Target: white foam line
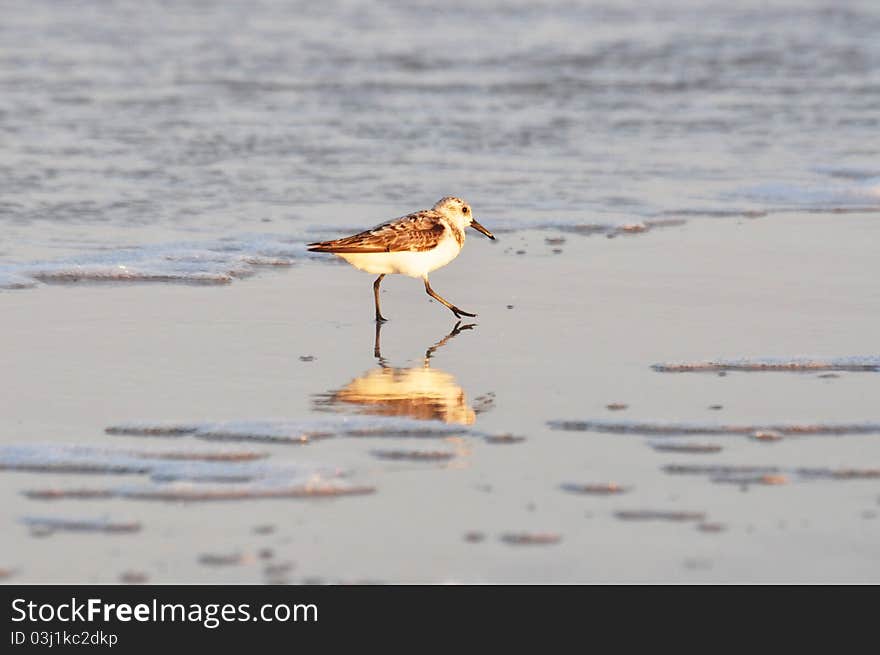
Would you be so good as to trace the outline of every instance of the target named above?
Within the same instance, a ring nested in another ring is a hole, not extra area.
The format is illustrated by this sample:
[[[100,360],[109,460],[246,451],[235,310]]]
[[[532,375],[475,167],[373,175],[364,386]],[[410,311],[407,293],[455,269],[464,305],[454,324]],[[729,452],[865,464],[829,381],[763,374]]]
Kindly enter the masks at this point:
[[[440,437],[468,433],[467,428],[437,421],[424,421],[391,417],[359,416],[340,416],[331,418],[303,419],[244,420],[212,423],[132,422],[116,424],[106,428],[106,432],[113,434],[144,436],[187,435],[209,440],[243,441],[263,441],[285,443],[307,443],[314,439],[335,436],[365,437],[370,436],[411,436]]]
[[[0,289],[20,289],[33,287],[42,283],[100,282],[106,283],[151,282],[202,284],[227,284],[256,273],[259,267],[290,266],[306,255],[305,241],[293,242],[284,237],[271,235],[241,235],[233,238],[204,242],[177,242],[93,252],[57,260],[0,265]]]
[[[880,422],[830,423],[785,423],[749,425],[651,421],[614,421],[601,419],[568,421],[558,420],[547,422],[550,427],[557,430],[623,434],[658,435],[749,435],[759,432],[774,431],[786,435],[832,435],[855,434],[880,434]]]
[[[134,474],[149,475],[155,480],[175,481],[182,480],[221,482],[238,482],[279,479],[304,482],[316,477],[328,478],[341,476],[346,472],[336,467],[317,465],[299,465],[291,463],[273,464],[258,460],[231,460],[217,459],[216,455],[237,451],[194,449],[157,452],[156,457],[151,457],[149,451],[138,452],[129,450],[50,444],[27,444],[0,446],[0,470],[54,473],[113,474]],[[212,459],[195,459],[201,453],[211,453]]]
[[[652,365],[653,369],[660,372],[706,372],[731,371],[880,371],[880,355],[834,357],[830,358],[801,356],[790,358],[761,357],[751,358],[718,359],[690,362],[666,362]]]

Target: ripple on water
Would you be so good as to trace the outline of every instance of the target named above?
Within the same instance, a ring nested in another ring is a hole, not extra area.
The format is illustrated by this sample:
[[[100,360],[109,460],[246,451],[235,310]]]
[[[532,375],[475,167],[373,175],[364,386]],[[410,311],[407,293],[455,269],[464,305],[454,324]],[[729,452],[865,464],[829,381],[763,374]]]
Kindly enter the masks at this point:
[[[51,487],[49,488],[43,488],[26,490],[21,493],[26,497],[37,500],[83,499],[104,499],[116,497],[117,494],[111,489],[103,488],[79,488],[63,489]]]
[[[706,208],[684,208],[680,209],[666,210],[659,213],[666,215],[696,217],[723,218],[761,218],[767,216],[768,212],[762,210],[748,209]]]
[[[610,496],[625,493],[631,490],[631,487],[621,485],[614,482],[606,482],[602,483],[590,483],[586,484],[580,483],[563,483],[560,488],[567,492],[584,495]]]
[[[198,560],[199,564],[207,566],[236,566],[251,563],[253,562],[253,558],[246,554],[238,552],[230,553],[207,553],[199,555]]]
[[[302,482],[288,482],[279,479],[239,483],[235,482],[218,484],[191,482],[174,482],[166,484],[151,484],[118,488],[116,492],[120,497],[142,500],[152,500],[177,502],[250,500],[263,499],[326,498],[373,494],[376,488],[371,486],[350,484],[344,481],[318,479]]]
[[[205,482],[177,481],[99,489],[58,489],[54,488],[26,490],[22,494],[31,499],[40,500],[125,498],[129,499],[180,502],[248,500],[259,499],[274,499],[321,498],[371,494],[375,492],[375,487],[351,484],[340,480],[315,479],[307,482],[286,482],[282,480],[260,480],[248,482],[227,481],[223,482]]]
[[[0,446],[0,470],[17,471],[68,473],[143,474],[158,471],[163,468],[170,471],[188,464],[196,468],[201,462],[204,466],[254,462],[267,456],[263,453],[246,450],[187,448],[171,451],[129,450],[131,449],[53,444],[30,443]]]
[[[706,512],[684,511],[650,510],[621,510],[614,513],[615,517],[622,520],[633,521],[654,521],[687,522],[694,521],[703,522],[706,518]]]
[[[821,468],[797,468],[795,473],[806,478],[813,479],[852,480],[865,480],[880,479],[880,468],[841,468],[837,469]]]
[[[354,484],[340,478],[345,472],[335,467],[311,464],[265,462],[259,453],[221,449],[182,449],[178,451],[157,451],[155,458],[147,451],[50,444],[27,444],[0,447],[0,470],[46,473],[112,474],[149,475],[149,482],[138,485],[106,487],[36,488],[23,491],[24,496],[34,500],[94,499],[122,498],[148,500],[193,501],[280,498],[312,498],[368,494],[374,491],[372,486]]]
[[[753,440],[763,443],[771,443],[780,441],[784,439],[783,435],[775,431],[757,431],[748,436]]]
[[[557,533],[531,532],[513,532],[503,534],[500,538],[502,542],[511,545],[519,546],[524,545],[554,545],[560,543],[562,539],[561,535]]]
[[[467,428],[442,422],[378,416],[333,416],[324,418],[295,420],[263,420],[195,423],[137,422],[117,424],[106,428],[106,432],[110,434],[140,436],[188,435],[210,440],[304,444],[316,439],[339,436],[359,437],[442,437],[467,433]]]
[[[137,282],[182,283],[202,285],[229,284],[235,280],[253,275],[262,267],[290,267],[298,259],[307,257],[306,245],[269,235],[246,236],[202,242],[174,242],[140,247],[88,252],[77,256],[51,261],[19,263],[0,266],[0,289],[22,289],[35,287],[40,283],[128,283]]]
[[[380,459],[398,461],[431,462],[441,462],[448,461],[455,458],[456,454],[452,452],[444,451],[412,450],[373,450],[371,454]]]
[[[695,475],[729,476],[740,475],[771,475],[780,473],[780,467],[759,465],[758,466],[742,465],[716,465],[694,464],[680,465],[682,464],[671,464],[663,467],[664,471],[670,474]]]
[[[0,269],[0,289],[16,290],[32,288],[38,285],[38,281],[24,276],[13,273],[9,271],[4,271],[2,266]]]
[[[659,436],[664,435],[751,435],[758,432],[775,432],[785,435],[821,435],[876,434],[880,433],[880,423],[871,421],[846,423],[809,423],[747,424],[700,423],[653,421],[615,421],[600,419],[570,421],[562,420],[549,421],[547,425],[556,430],[624,434],[633,434]]]
[[[20,521],[31,528],[32,533],[38,536],[47,536],[57,532],[90,532],[112,534],[119,534],[139,532],[142,528],[142,524],[138,521],[128,520],[114,520],[107,518],[85,519],[76,519],[64,517],[37,517],[25,516]]]
[[[833,166],[818,166],[814,168],[815,171],[833,178],[838,178],[852,180],[868,180],[874,178],[880,180],[880,169],[876,168],[870,168],[846,166]]]
[[[865,356],[835,357],[831,358],[809,357],[781,358],[753,358],[721,359],[692,362],[671,362],[656,364],[651,367],[657,372],[708,372],[731,371],[804,371],[808,372],[825,371],[880,371],[880,356],[869,355]]]
[[[650,444],[655,451],[664,452],[699,454],[714,454],[722,451],[722,446],[716,444],[677,442],[664,442],[655,442]]]
[[[783,485],[793,481],[813,481],[817,480],[834,481],[875,480],[880,478],[880,469],[874,468],[785,467],[761,465],[738,465],[672,464],[662,467],[666,473],[676,475],[698,475],[707,476],[711,482],[745,485],[755,484],[766,485]]]
[[[521,436],[506,433],[504,434],[486,435],[484,439],[486,443],[496,445],[507,445],[520,443],[526,440],[526,438]]]
[[[785,485],[791,481],[788,476],[780,474],[761,474],[757,475],[749,474],[728,474],[724,475],[710,476],[710,482],[718,484],[734,484],[744,486],[756,484],[761,485],[774,486]]]
[[[538,231],[547,231],[584,236],[600,235],[609,237],[620,236],[626,236],[642,234],[658,229],[676,227],[686,224],[685,220],[677,218],[655,218],[634,221],[630,220],[609,220],[598,222],[548,222],[544,221],[524,223],[520,222],[516,224],[516,229],[502,227],[494,231],[501,233],[527,229]]]
[[[871,211],[880,211],[880,178],[868,178],[850,181],[849,183],[804,185],[781,183],[769,183],[748,187],[733,193],[732,197],[744,197],[760,202],[787,208],[806,208],[816,211],[864,210]]]

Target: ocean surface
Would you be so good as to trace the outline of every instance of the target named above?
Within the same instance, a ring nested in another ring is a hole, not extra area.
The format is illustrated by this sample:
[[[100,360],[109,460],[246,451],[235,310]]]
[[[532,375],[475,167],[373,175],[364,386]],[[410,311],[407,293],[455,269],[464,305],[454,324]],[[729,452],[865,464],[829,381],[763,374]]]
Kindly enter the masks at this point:
[[[864,206],[879,207],[880,8],[873,2],[448,2],[403,2],[386,5],[358,2],[36,2],[0,2],[0,250],[6,262],[39,247],[122,246],[139,240],[138,228],[170,234],[283,231],[302,235],[334,225],[356,227],[431,204],[445,194],[465,196],[485,222],[512,227],[536,222],[578,224],[641,220],[659,216],[700,217],[804,207],[820,211]]]

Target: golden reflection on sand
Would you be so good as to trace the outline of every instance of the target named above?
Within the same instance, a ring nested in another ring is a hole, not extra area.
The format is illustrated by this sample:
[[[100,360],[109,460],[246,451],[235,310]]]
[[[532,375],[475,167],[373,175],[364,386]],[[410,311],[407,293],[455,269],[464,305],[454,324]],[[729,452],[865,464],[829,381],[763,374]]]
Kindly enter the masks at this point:
[[[463,325],[459,322],[448,335],[427,349],[422,365],[406,368],[389,366],[381,356],[380,347],[381,323],[377,323],[374,350],[379,366],[354,379],[342,388],[327,393],[316,399],[316,406],[343,408],[355,405],[364,413],[387,416],[396,416],[426,420],[438,420],[448,423],[470,425],[475,422],[476,413],[470,404],[464,391],[452,374],[430,367],[430,360],[435,351],[463,331],[472,329],[474,324]]]

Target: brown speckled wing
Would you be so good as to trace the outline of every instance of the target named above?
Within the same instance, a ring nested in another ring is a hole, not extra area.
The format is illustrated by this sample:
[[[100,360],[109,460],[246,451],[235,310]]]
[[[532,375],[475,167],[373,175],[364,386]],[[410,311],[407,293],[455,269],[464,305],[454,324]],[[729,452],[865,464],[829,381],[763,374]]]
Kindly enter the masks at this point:
[[[366,231],[345,238],[309,244],[307,248],[311,251],[335,253],[375,253],[409,251],[424,251],[433,249],[442,240],[447,229],[438,212],[431,210],[424,210],[399,218]]]

